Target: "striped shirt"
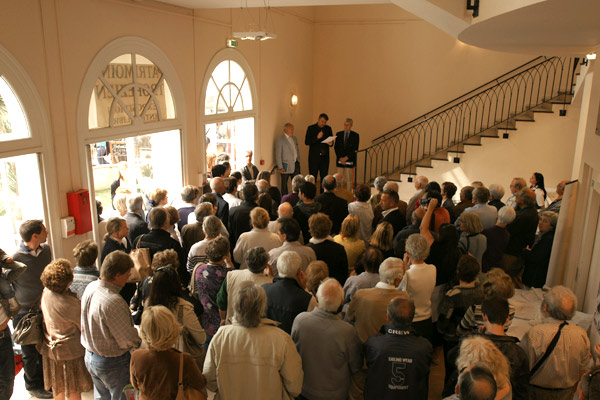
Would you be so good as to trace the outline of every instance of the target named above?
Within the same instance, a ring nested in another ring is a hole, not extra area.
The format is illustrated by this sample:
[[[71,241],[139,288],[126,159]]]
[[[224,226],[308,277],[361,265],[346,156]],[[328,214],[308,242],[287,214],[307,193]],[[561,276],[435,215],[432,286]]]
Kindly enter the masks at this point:
[[[472,306],[468,308],[462,320],[456,330],[457,336],[465,336],[473,333],[477,333],[479,327],[484,325],[483,319],[482,308],[482,304],[478,304]],[[509,304],[509,318],[508,322],[504,325],[504,332],[507,332],[514,318],[515,314],[515,307]]]
[[[103,357],[118,357],[131,350],[138,348],[141,341],[134,326],[128,306],[124,299],[119,294],[121,287],[102,280],[96,280],[88,285],[83,295],[81,303],[82,308],[81,321],[81,343],[89,351]]]

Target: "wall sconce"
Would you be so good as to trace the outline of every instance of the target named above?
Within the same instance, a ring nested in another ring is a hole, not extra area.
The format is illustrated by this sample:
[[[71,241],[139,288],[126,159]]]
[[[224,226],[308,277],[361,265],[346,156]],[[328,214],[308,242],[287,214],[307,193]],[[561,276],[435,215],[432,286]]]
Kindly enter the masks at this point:
[[[291,106],[293,107],[297,105],[298,103],[298,96],[294,94],[291,97]]]
[[[589,60],[595,60],[596,58],[596,54],[595,52],[591,52],[591,53],[586,54],[585,59],[582,59],[581,64],[587,66]]]

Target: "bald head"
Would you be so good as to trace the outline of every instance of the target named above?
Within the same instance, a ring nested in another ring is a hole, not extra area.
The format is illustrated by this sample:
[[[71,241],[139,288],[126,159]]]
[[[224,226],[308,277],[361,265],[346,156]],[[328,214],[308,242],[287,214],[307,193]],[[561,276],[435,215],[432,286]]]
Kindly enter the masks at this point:
[[[425,189],[425,188],[428,183],[428,178],[424,176],[417,176],[414,184],[416,189],[419,190]]]
[[[568,182],[567,180],[563,180],[558,183],[556,189],[557,194],[561,197],[563,196],[565,187]]]
[[[266,180],[262,179],[261,179],[257,181],[256,184],[259,194],[261,193],[265,193],[267,192],[269,188],[269,184]]]
[[[292,218],[293,216],[293,208],[289,202],[285,202],[281,204],[280,204],[278,208],[278,217],[281,218]]]
[[[326,192],[332,191],[335,189],[336,185],[336,180],[333,175],[328,175],[322,180],[322,185]]]
[[[218,177],[211,179],[210,186],[212,191],[216,193],[223,194],[224,194],[225,190],[224,182],[223,178],[219,177]]]
[[[337,173],[332,176],[336,179],[337,185],[342,186],[342,185],[344,182],[343,178],[343,174],[341,173]]]
[[[344,292],[339,282],[335,279],[330,278],[326,278],[319,286],[317,292],[318,307],[326,311],[331,312],[336,312],[344,302]]]
[[[399,189],[399,187],[397,183],[396,182],[388,181],[384,186],[383,190],[390,190],[395,192],[398,193]]]

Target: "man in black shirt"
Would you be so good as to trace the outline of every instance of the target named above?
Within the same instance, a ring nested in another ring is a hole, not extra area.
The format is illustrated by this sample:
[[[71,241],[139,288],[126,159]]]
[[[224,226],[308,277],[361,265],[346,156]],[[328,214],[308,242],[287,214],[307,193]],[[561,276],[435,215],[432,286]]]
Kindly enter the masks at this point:
[[[318,122],[312,125],[308,126],[305,138],[305,145],[309,145],[309,158],[308,162],[309,166],[309,173],[315,177],[315,183],[319,188],[318,179],[318,175],[320,172],[321,180],[328,174],[329,164],[329,147],[333,146],[333,142],[323,143],[327,138],[334,136],[333,135],[331,127],[327,125],[328,115],[323,113],[319,115]]]

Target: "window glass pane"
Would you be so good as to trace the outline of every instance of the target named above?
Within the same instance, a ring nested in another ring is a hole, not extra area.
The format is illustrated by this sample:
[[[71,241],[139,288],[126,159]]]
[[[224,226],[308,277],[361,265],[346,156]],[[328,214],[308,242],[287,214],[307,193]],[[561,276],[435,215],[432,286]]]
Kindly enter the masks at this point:
[[[112,60],[106,67],[98,78],[91,98],[88,123],[90,129],[130,125],[135,121],[139,123],[146,123],[175,118],[175,108],[171,92],[161,70],[148,59],[140,55],[135,55],[136,66],[134,74],[132,63],[132,54],[124,54]]]
[[[18,231],[20,226],[25,220],[34,219],[44,219],[43,193],[42,194],[37,153],[0,159],[0,242],[3,250],[9,254],[18,246],[21,240]]]
[[[214,160],[218,154],[225,152],[230,155],[230,162],[233,170],[242,168],[245,164],[245,151],[254,149],[254,118],[250,118],[246,118],[214,123],[205,125],[205,129],[207,144],[207,163],[208,171],[214,164]]]
[[[243,70],[240,65],[233,61],[231,61],[230,64],[230,81],[236,85],[237,87],[241,87],[243,81],[245,77],[245,74]]]
[[[123,139],[96,143],[90,147],[90,155],[92,160],[94,184],[96,198],[101,201],[103,208],[102,217],[106,219],[120,214],[112,207],[112,198],[119,193],[144,193],[146,204],[151,193],[157,188],[163,188],[168,190],[170,200],[177,200],[182,184],[182,170],[180,136],[180,131],[167,131]],[[111,186],[114,182],[115,191],[111,194]]]
[[[224,97],[222,96],[224,95],[220,95],[218,99],[217,109],[217,113],[224,113],[228,112],[228,107]]]
[[[213,115],[217,113],[216,108],[217,98],[219,94],[218,90],[215,84],[213,79],[211,77],[208,84],[206,93],[205,106],[205,115]]]
[[[5,141],[26,138],[30,136],[29,128],[21,105],[13,91],[3,77],[0,77],[0,141]]]
[[[232,93],[233,111],[243,111],[243,104],[240,93],[239,89],[235,86],[234,85],[230,85],[231,91]]]
[[[246,79],[241,89],[241,96],[243,103],[243,110],[247,111],[248,110],[252,110],[253,108],[252,96],[248,80]]]
[[[215,69],[212,74],[213,79],[214,79],[216,84],[219,89],[223,87],[229,80],[229,61],[226,60],[220,63]]]

